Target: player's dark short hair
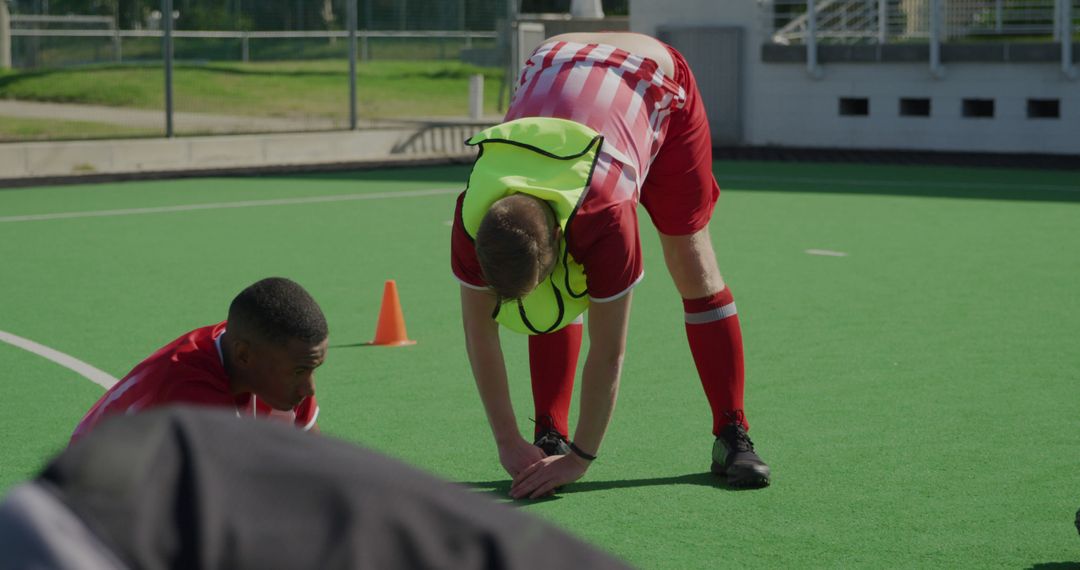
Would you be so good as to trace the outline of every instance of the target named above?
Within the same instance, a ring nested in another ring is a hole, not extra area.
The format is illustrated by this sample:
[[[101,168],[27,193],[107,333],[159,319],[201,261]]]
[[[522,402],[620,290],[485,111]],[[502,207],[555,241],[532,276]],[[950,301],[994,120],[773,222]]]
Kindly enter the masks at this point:
[[[230,304],[228,316],[228,327],[256,335],[263,340],[284,345],[290,339],[296,339],[311,344],[320,343],[328,337],[328,327],[322,310],[306,290],[294,281],[279,277],[270,277],[259,281],[244,289]]]
[[[475,248],[484,278],[495,293],[503,300],[521,299],[534,288],[546,269],[552,267],[557,255],[557,245],[552,238],[552,230],[548,224],[546,206],[542,201],[523,195],[517,194],[498,200],[489,210],[482,219],[475,236]]]

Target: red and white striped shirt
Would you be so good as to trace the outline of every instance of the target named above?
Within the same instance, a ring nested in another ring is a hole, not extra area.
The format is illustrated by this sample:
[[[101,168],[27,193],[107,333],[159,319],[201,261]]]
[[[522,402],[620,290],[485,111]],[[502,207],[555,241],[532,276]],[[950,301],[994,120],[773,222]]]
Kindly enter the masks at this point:
[[[251,394],[232,395],[220,348],[220,337],[225,331],[226,322],[215,325],[199,328],[184,335],[158,350],[134,368],[102,396],[82,419],[72,435],[72,443],[88,432],[105,417],[112,414],[129,414],[158,406],[183,403],[234,408],[238,417],[267,417],[292,423],[306,430],[315,424],[319,410],[314,396],[305,399],[291,411],[277,411]]]
[[[608,45],[556,41],[541,45],[527,61],[506,117],[507,121],[525,117],[554,117],[572,120],[587,125],[605,137],[586,196],[566,232],[567,245],[571,254],[585,269],[590,299],[599,302],[616,299],[628,292],[643,276],[636,208],[649,167],[664,142],[670,114],[684,105],[687,97],[685,89],[663,73],[657,62]],[[459,197],[452,237],[452,267],[455,275],[464,285],[478,288],[485,286],[473,244],[462,226],[460,212],[463,195]]]

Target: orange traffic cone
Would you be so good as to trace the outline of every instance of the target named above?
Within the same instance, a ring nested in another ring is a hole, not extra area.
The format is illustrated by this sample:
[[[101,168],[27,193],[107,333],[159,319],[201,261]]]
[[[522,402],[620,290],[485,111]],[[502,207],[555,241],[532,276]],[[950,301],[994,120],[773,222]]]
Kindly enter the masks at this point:
[[[408,340],[403,314],[400,303],[395,281],[387,280],[384,287],[384,292],[375,337],[368,345],[391,346],[404,346],[416,344],[416,340]]]

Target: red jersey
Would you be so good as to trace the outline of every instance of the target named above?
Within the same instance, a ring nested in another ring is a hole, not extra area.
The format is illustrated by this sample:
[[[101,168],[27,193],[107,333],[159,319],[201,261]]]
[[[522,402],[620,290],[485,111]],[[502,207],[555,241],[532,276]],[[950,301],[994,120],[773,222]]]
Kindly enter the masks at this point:
[[[662,72],[656,62],[608,45],[550,42],[538,48],[526,63],[520,82],[506,117],[507,121],[525,117],[552,117],[569,119],[586,125],[606,137],[586,194],[567,231],[569,253],[584,267],[590,299],[595,302],[609,301],[623,296],[644,276],[636,209],[649,168],[665,140],[669,115],[686,104],[686,90]],[[458,199],[452,234],[452,268],[457,279],[465,285],[476,288],[486,287],[472,241],[462,224],[460,211],[464,193]]]
[[[252,393],[233,395],[224,366],[219,337],[225,332],[226,322],[215,325],[199,328],[184,335],[158,350],[138,365],[104,394],[82,419],[72,435],[72,442],[86,433],[107,415],[120,413],[129,414],[157,406],[180,403],[234,408],[238,417],[267,417],[291,422],[306,431],[314,425],[320,410],[314,397],[306,398],[291,411],[279,411],[260,401]]]

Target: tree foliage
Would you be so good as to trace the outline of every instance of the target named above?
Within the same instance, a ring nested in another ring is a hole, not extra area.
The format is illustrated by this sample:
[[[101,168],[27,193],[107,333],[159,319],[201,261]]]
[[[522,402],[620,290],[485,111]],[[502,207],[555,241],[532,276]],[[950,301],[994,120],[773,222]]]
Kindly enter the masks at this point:
[[[276,31],[346,29],[347,0],[172,0],[174,11],[180,14],[175,21],[175,28],[183,30],[229,30]],[[358,8],[358,22],[361,29],[385,30],[493,30],[497,19],[505,16],[508,0],[356,0]],[[160,24],[163,0],[0,0],[9,2],[14,13],[63,15],[68,14],[113,16],[121,29],[157,28]],[[565,12],[569,10],[570,0],[518,0],[521,12]],[[625,15],[628,10],[628,0],[603,0],[604,12],[609,15]]]

